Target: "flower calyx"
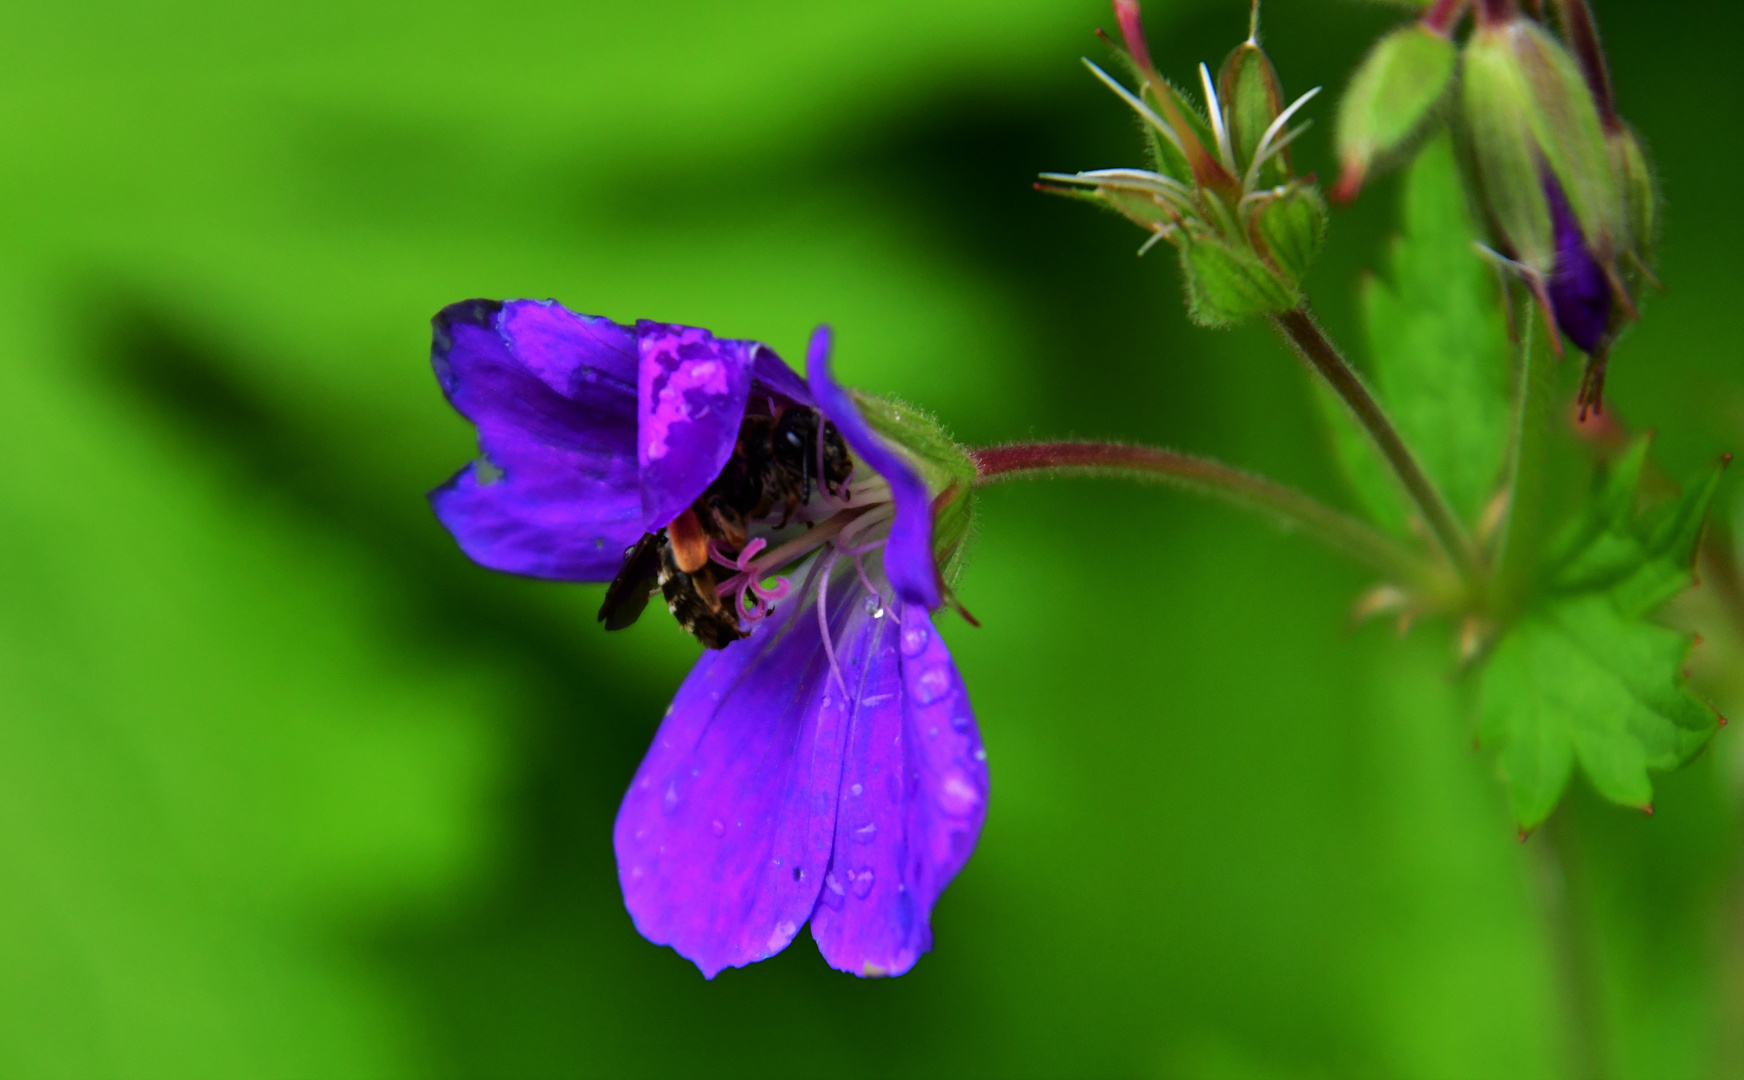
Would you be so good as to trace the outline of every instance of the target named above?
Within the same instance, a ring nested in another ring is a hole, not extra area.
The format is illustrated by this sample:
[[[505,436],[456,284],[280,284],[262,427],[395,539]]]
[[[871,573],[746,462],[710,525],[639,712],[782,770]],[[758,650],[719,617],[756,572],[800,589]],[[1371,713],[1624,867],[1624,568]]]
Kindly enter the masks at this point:
[[[1203,63],[1199,71],[1205,106],[1203,113],[1153,65],[1135,0],[1116,0],[1114,7],[1125,46],[1115,51],[1140,86],[1136,94],[1088,59],[1085,65],[1138,114],[1150,148],[1150,167],[1043,174],[1039,189],[1083,198],[1121,214],[1150,233],[1141,255],[1161,240],[1173,244],[1180,256],[1190,317],[1202,325],[1227,326],[1253,316],[1295,308],[1301,301],[1301,281],[1321,250],[1328,209],[1312,177],[1295,177],[1288,147],[1309,125],[1288,126],[1318,87],[1285,106],[1276,70],[1258,42],[1257,13],[1249,37],[1228,54],[1215,81]]]
[[[1617,114],[1591,14],[1583,0],[1562,0],[1558,5],[1564,40],[1507,1],[1482,4],[1477,24],[1463,52],[1463,113],[1486,213],[1506,265],[1521,278],[1560,333],[1552,342],[1560,353],[1562,335],[1590,358],[1581,396],[1582,411],[1599,406],[1609,348],[1624,325],[1638,317],[1637,294],[1653,279],[1649,269],[1656,226],[1658,194],[1640,141]]]
[[[1342,173],[1331,195],[1338,202],[1353,201],[1374,166],[1397,158],[1419,138],[1452,85],[1457,63],[1457,48],[1451,38],[1452,24],[1465,3],[1437,3],[1420,20],[1395,29],[1377,42],[1356,70],[1340,103],[1336,143]]]

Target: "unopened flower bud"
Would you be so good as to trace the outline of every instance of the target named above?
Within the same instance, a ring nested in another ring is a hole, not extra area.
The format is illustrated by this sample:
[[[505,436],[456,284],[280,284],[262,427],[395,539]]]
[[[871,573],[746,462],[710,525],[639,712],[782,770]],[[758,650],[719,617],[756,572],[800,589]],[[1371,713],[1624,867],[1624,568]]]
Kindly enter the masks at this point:
[[[1547,274],[1554,266],[1556,245],[1544,192],[1544,173],[1556,180],[1591,252],[1603,263],[1613,257],[1623,229],[1623,200],[1598,113],[1581,68],[1557,41],[1531,20],[1517,18],[1479,27],[1465,48],[1464,103],[1485,200],[1512,256],[1536,274]]]
[[[1292,284],[1299,283],[1318,257],[1324,241],[1328,212],[1325,200],[1318,190],[1310,185],[1297,183],[1256,197],[1258,208],[1252,215],[1256,249]]]
[[[1228,137],[1238,173],[1246,173],[1264,136],[1284,108],[1281,85],[1273,65],[1253,36],[1230,52],[1221,67],[1217,80],[1217,90],[1228,119]],[[1291,172],[1287,148],[1263,162],[1256,179],[1258,183],[1266,186],[1280,184],[1289,179]]]
[[[1446,34],[1420,21],[1391,32],[1373,47],[1353,76],[1339,107],[1337,146],[1342,172],[1333,196],[1341,201],[1353,200],[1374,164],[1399,152],[1414,140],[1451,84],[1457,58],[1455,45]]]
[[[1650,266],[1658,238],[1659,192],[1656,177],[1638,137],[1630,127],[1620,122],[1615,129],[1607,132],[1607,141],[1613,163],[1622,191],[1627,238],[1625,248],[1643,273]]]
[[[1257,25],[1250,24],[1249,38],[1228,55],[1215,82],[1203,64],[1198,68],[1206,107],[1202,115],[1153,66],[1134,0],[1115,0],[1114,6],[1126,47],[1121,55],[1141,84],[1137,94],[1088,60],[1089,69],[1137,113],[1151,142],[1154,169],[1113,168],[1071,174],[1045,173],[1038,188],[1091,200],[1118,212],[1151,234],[1139,254],[1166,240],[1178,249],[1191,318],[1203,325],[1224,326],[1252,316],[1291,309],[1301,302],[1301,280],[1319,253],[1326,224],[1326,204],[1311,179],[1294,179],[1285,149],[1308,125],[1289,126],[1291,120],[1318,91],[1316,87],[1285,107],[1277,74],[1257,41]]]
[[[1213,235],[1186,239],[1180,244],[1181,260],[1189,313],[1194,322],[1204,326],[1229,326],[1255,316],[1295,308],[1301,301],[1301,294],[1294,282],[1285,280],[1249,248],[1225,242]]]

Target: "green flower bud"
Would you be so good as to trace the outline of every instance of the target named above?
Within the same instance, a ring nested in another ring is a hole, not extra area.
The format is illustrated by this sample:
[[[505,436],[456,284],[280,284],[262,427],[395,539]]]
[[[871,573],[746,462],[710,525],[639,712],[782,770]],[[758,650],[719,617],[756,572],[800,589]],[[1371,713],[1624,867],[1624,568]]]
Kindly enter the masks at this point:
[[[1624,228],[1622,195],[1596,105],[1580,65],[1556,39],[1532,21],[1518,20],[1505,31],[1533,93],[1534,108],[1527,113],[1547,165],[1561,185],[1590,246],[1602,256],[1614,250]]]
[[[1354,198],[1375,162],[1399,153],[1419,133],[1452,82],[1458,54],[1449,37],[1420,22],[1397,29],[1376,43],[1355,73],[1340,104],[1336,145],[1343,170],[1333,196],[1343,202]]]
[[[1281,84],[1272,63],[1253,37],[1231,51],[1218,72],[1217,90],[1228,119],[1228,136],[1238,173],[1245,175],[1265,134],[1284,108]],[[1256,178],[1261,186],[1281,184],[1290,179],[1291,169],[1287,148],[1263,162]]]
[[[1659,192],[1656,178],[1635,131],[1619,121],[1617,128],[1606,135],[1613,164],[1622,189],[1627,237],[1625,247],[1642,264],[1642,270],[1651,264],[1658,237]]]
[[[1301,293],[1294,283],[1285,281],[1249,248],[1228,243],[1212,235],[1189,237],[1182,232],[1183,240],[1178,244],[1189,316],[1201,326],[1216,327],[1232,325],[1254,316],[1291,309],[1301,304]]]
[[[1514,258],[1536,273],[1547,274],[1554,264],[1555,246],[1543,184],[1546,170],[1563,191],[1588,247],[1603,262],[1613,257],[1625,228],[1622,191],[1597,111],[1582,71],[1566,50],[1538,25],[1523,18],[1479,27],[1467,44],[1464,57],[1464,110],[1486,203]]]
[[[1531,89],[1503,33],[1487,28],[1477,31],[1465,49],[1463,71],[1463,109],[1486,206],[1513,259],[1542,275],[1554,266],[1556,251],[1549,207],[1542,185],[1539,150],[1533,132]]]
[[[1326,203],[1311,180],[1293,180],[1286,149],[1309,125],[1289,123],[1319,89],[1310,90],[1285,107],[1277,73],[1257,41],[1257,7],[1247,40],[1230,52],[1214,81],[1206,65],[1198,66],[1205,106],[1202,113],[1152,65],[1135,0],[1113,0],[1126,48],[1120,55],[1140,84],[1136,93],[1087,60],[1088,69],[1138,114],[1151,141],[1153,170],[1118,168],[1068,174],[1042,173],[1039,189],[1093,201],[1126,217],[1151,234],[1139,254],[1166,240],[1178,249],[1190,316],[1201,325],[1225,326],[1252,316],[1292,309],[1301,302],[1301,281],[1321,249],[1327,218]]]
[[[1326,201],[1314,186],[1299,183],[1255,198],[1256,208],[1250,212],[1255,249],[1269,260],[1292,287],[1297,287],[1320,253],[1324,239],[1328,215]]]

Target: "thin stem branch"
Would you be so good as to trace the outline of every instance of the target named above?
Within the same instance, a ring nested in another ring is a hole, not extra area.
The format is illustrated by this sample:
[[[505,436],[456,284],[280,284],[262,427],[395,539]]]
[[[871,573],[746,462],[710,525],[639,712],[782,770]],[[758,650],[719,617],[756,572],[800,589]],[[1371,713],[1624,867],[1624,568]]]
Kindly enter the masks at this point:
[[[1459,18],[1464,12],[1467,6],[1468,0],[1437,0],[1422,18],[1423,24],[1435,32],[1445,37],[1450,37]]]
[[[978,468],[977,487],[1011,480],[1063,475],[1106,476],[1166,483],[1265,514],[1287,528],[1297,529],[1390,579],[1445,592],[1446,584],[1429,561],[1371,526],[1284,485],[1219,462],[1160,448],[1101,442],[1054,442],[984,447],[971,452]]]
[[[1435,538],[1464,582],[1473,586],[1483,578],[1480,562],[1467,532],[1416,459],[1359,375],[1345,360],[1304,307],[1272,316],[1272,323],[1306,365],[1319,376],[1339,395],[1391,466],[1419,510]]]
[[[1494,614],[1505,620],[1512,617],[1528,590],[1543,543],[1543,506],[1554,387],[1554,369],[1549,357],[1533,347],[1537,328],[1535,307],[1527,303],[1522,320],[1520,380],[1513,438],[1513,457],[1508,489],[1508,516],[1496,557],[1497,567],[1493,592]]]

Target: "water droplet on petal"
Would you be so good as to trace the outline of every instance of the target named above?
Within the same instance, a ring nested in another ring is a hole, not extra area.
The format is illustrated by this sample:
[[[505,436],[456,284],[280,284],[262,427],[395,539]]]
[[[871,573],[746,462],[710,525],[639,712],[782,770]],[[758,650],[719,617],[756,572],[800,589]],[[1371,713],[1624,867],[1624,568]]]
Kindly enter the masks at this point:
[[[876,823],[868,823],[863,826],[853,831],[854,839],[858,842],[863,844],[870,843],[875,839],[877,831]]]
[[[797,929],[796,925],[790,921],[783,921],[775,927],[768,942],[767,948],[770,953],[778,952],[785,948],[791,941]]]
[[[931,634],[927,627],[916,622],[912,622],[902,630],[900,644],[901,650],[904,656],[912,657],[920,654],[927,646]]]
[[[863,794],[864,789],[862,784],[858,783],[855,783],[850,786],[850,795],[857,797]]]
[[[982,801],[982,794],[961,769],[953,769],[943,777],[937,792],[937,801],[941,810],[952,816],[966,816],[978,809]]]
[[[982,762],[986,761],[987,757],[984,747],[977,746],[972,753],[972,757],[978,762]]]
[[[725,825],[721,820],[716,819],[711,822],[710,828],[713,835],[717,837],[723,836],[725,831]]]
[[[663,804],[667,812],[672,812],[676,807],[679,800],[679,797],[675,781],[669,781],[667,788],[663,797]]]
[[[845,891],[841,883],[832,871],[826,874],[824,884],[825,886],[820,895],[820,900],[832,910],[840,910],[845,896]]]
[[[949,666],[941,664],[928,669],[913,680],[912,692],[920,705],[930,705],[944,697],[952,689],[953,673]]]
[[[857,898],[864,899],[868,896],[873,886],[875,878],[875,872],[870,868],[864,868],[850,875],[850,887]]]
[[[863,601],[863,609],[867,615],[877,618],[881,618],[884,612],[880,596],[876,594],[868,594]]]
[[[966,714],[958,714],[951,717],[951,724],[954,729],[960,732],[965,730],[970,726],[971,718]]]

